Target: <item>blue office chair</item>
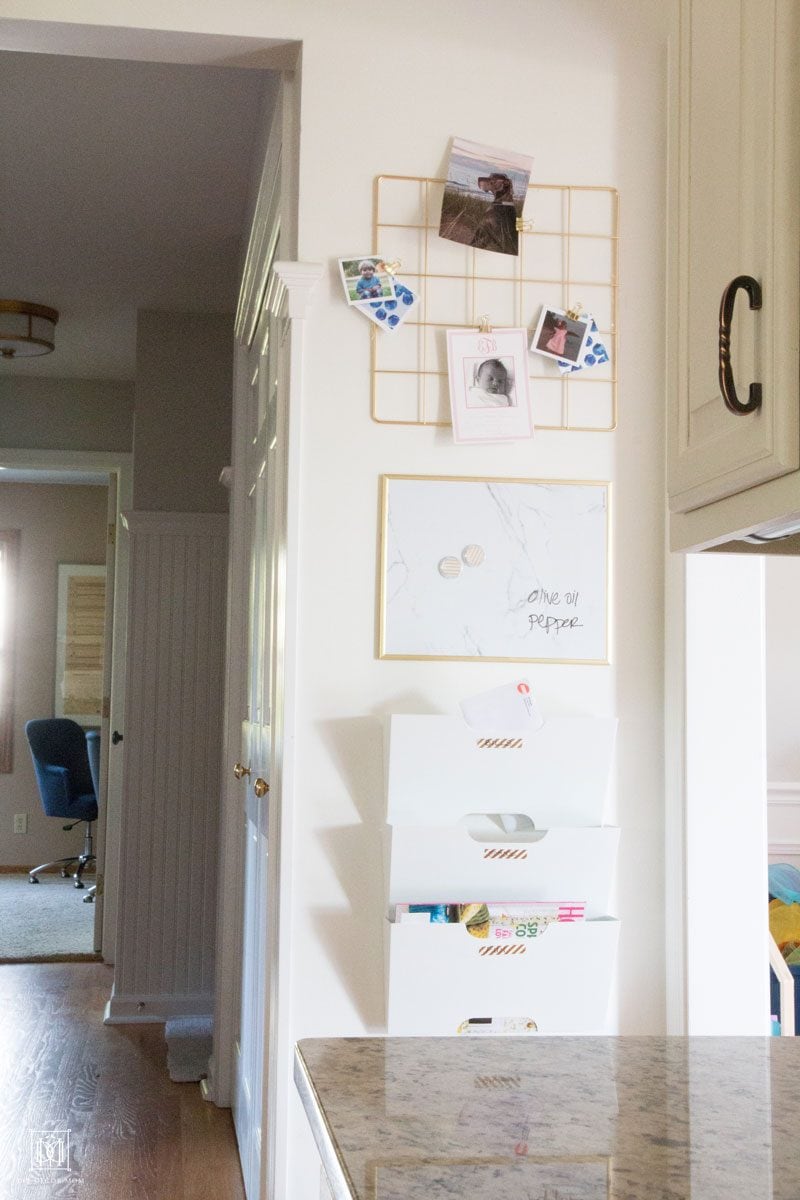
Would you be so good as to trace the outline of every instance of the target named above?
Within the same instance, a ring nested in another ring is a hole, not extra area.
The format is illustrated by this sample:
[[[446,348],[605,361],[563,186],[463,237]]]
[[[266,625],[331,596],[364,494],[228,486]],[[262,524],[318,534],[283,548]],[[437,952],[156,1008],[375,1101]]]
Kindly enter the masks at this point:
[[[38,874],[54,866],[61,866],[62,877],[72,876],[76,888],[85,888],[81,877],[88,863],[94,861],[91,826],[98,814],[97,800],[91,772],[86,739],[83,729],[75,722],[66,718],[30,720],[25,727],[43,808],[48,816],[67,818],[72,822],[62,827],[69,831],[77,823],[86,822],[82,854],[37,866],[29,872],[30,883],[38,883]],[[67,868],[76,863],[74,873]]]
[[[100,731],[96,729],[90,729],[85,732],[90,771],[95,795],[99,802],[100,792],[100,785],[99,781],[100,769],[101,737]],[[88,890],[82,902],[86,903],[93,903],[98,886],[94,884]]]

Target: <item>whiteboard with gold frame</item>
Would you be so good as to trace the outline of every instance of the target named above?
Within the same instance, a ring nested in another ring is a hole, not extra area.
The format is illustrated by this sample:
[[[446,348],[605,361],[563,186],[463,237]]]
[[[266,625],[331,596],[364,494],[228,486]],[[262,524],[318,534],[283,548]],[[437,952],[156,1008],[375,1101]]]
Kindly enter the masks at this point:
[[[609,663],[610,483],[603,481],[386,475],[382,477],[378,655],[387,659],[436,659],[603,664]]]
[[[85,727],[100,726],[102,712],[106,569],[105,565],[59,564],[54,712],[57,717],[69,717]]]

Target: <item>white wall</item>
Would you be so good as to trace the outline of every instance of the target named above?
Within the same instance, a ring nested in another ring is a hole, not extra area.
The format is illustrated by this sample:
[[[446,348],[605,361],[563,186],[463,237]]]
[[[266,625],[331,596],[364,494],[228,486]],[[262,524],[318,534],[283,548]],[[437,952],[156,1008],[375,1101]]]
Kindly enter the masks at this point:
[[[666,40],[674,7],[621,0],[601,5],[578,0],[512,0],[490,7],[478,0],[409,0],[399,9],[356,0],[342,6],[319,0],[187,5],[180,0],[117,0],[110,19],[108,0],[0,0],[0,16],[155,26],[304,40],[298,257],[327,264],[310,327],[304,431],[296,854],[293,864],[294,1036],[378,1032],[383,1027],[382,882],[379,835],[383,819],[378,715],[393,711],[454,711],[458,697],[508,680],[511,668],[502,664],[381,662],[374,657],[378,477],[381,472],[612,479],[614,486],[613,666],[531,666],[528,671],[545,711],[619,715],[621,721],[612,818],[622,825],[617,912],[622,918],[616,1022],[623,1032],[659,1032],[664,1024],[662,657],[665,76]],[[620,421],[617,434],[539,433],[532,443],[505,447],[455,447],[444,430],[380,427],[369,420],[369,335],[365,323],[343,305],[334,259],[371,247],[372,180],[379,173],[441,175],[452,135],[531,153],[537,181],[613,185],[621,192]],[[316,1191],[304,1119],[294,1110],[291,1200]],[[369,83],[384,72],[388,92]]]
[[[767,698],[767,733],[768,777],[770,781],[800,782],[800,720],[798,716],[798,692],[800,685],[800,557],[765,557]]]
[[[688,555],[686,565],[686,895],[687,913],[686,962],[689,1034],[762,1035],[768,1033],[768,954],[765,910],[767,887],[766,758],[764,636],[764,564],[760,555]],[[728,946],[720,926],[720,917],[735,899],[735,937]],[[735,985],[730,973],[735,962]]]
[[[660,1031],[664,1022],[663,905],[662,614],[663,254],[665,15],[630,4],[605,5],[598,21],[587,20],[586,4],[552,5],[527,2],[487,10],[480,4],[405,5],[401,21],[359,3],[337,11],[337,45],[345,46],[354,68],[344,71],[329,38],[304,39],[299,258],[331,264],[310,330],[302,550],[298,826],[295,983],[297,1036],[381,1031],[384,1018],[381,914],[385,902],[378,837],[383,817],[378,714],[394,711],[454,711],[459,697],[508,680],[514,668],[501,664],[378,662],[373,655],[376,575],[377,477],[381,472],[611,479],[614,484],[613,667],[532,666],[528,672],[545,710],[620,716],[614,818],[622,825],[617,912],[621,917],[617,1028],[628,1033]],[[536,180],[615,185],[621,192],[620,423],[616,436],[546,433],[511,447],[454,447],[445,431],[379,427],[368,420],[368,336],[341,303],[332,257],[369,242],[372,179],[379,173],[442,175],[452,134],[533,153]],[[394,76],[416,80],[389,126],[380,105],[366,104],[356,65],[390,43]],[[344,150],[336,129],[355,131]]]
[[[798,682],[800,678],[800,631],[797,620],[800,609],[800,558],[770,556],[765,558],[767,760],[768,796],[769,861],[787,861],[800,868],[800,720],[798,716]]]

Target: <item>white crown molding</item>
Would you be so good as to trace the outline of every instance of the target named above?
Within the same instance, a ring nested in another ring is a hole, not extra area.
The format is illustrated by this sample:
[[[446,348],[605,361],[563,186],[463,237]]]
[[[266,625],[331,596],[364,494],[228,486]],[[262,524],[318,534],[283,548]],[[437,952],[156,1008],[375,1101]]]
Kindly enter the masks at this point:
[[[800,841],[792,840],[770,840],[768,844],[768,855],[796,856],[800,856]]]
[[[768,807],[793,807],[800,804],[800,782],[783,782],[772,782],[767,784]]]

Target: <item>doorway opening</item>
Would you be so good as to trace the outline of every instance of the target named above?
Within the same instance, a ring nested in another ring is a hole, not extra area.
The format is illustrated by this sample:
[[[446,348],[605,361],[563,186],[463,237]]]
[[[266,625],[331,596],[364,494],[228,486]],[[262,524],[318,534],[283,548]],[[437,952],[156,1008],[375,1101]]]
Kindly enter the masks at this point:
[[[19,543],[11,661],[14,667],[14,760],[3,791],[6,807],[17,797],[27,827],[41,831],[37,845],[26,845],[22,834],[7,852],[10,866],[34,867],[84,849],[85,824],[65,832],[63,821],[45,816],[25,732],[27,720],[67,716],[83,729],[95,731],[98,816],[91,828],[95,858],[90,886],[74,893],[79,903],[93,887],[87,914],[70,922],[82,935],[80,948],[67,949],[64,942],[49,945],[50,953],[115,962],[122,756],[112,753],[111,730],[123,722],[125,685],[126,605],[128,546],[117,534],[120,511],[131,502],[131,455],[122,453],[0,450],[0,524],[17,528]],[[30,891],[30,905],[57,907],[58,883],[73,890],[57,871],[45,874],[46,897]],[[13,959],[42,957],[25,944],[23,940]],[[75,620],[76,599],[89,623]],[[98,584],[102,585],[102,613],[98,608]],[[43,939],[53,942],[53,931],[42,930]],[[49,859],[42,851],[52,848]]]
[[[98,958],[102,947],[103,888],[96,903],[97,880],[103,873],[107,782],[103,772],[101,807],[96,802],[100,786],[100,760],[97,754],[97,789],[89,772],[98,815],[92,823],[49,815],[40,796],[26,735],[28,721],[70,720],[76,727],[77,746],[88,768],[89,752],[100,748],[106,659],[113,661],[112,622],[114,569],[108,535],[109,476],[107,471],[48,470],[0,466],[0,519],[6,536],[14,539],[15,555],[1,579],[6,681],[3,699],[9,710],[10,734],[2,801],[3,836],[0,869],[0,962],[77,961]],[[87,849],[97,856],[81,870],[79,861],[63,862]],[[39,727],[41,737],[52,726],[48,725]],[[54,794],[44,794],[51,808]]]
[[[61,312],[55,354],[38,362],[0,370],[0,402],[0,461],[17,451],[133,454],[126,498],[119,511],[180,510],[180,487],[196,479],[191,458],[207,448],[202,419],[194,421],[192,444],[165,454],[176,421],[168,387],[142,389],[140,366],[146,353],[150,369],[169,358],[166,344],[143,346],[140,331],[176,314],[209,314],[230,319],[232,360],[234,319],[242,278],[249,304],[259,305],[265,284],[259,256],[244,256],[264,163],[270,109],[280,88],[280,70],[294,67],[297,47],[283,42],[81,27],[81,52],[76,56],[68,27],[31,22],[28,41],[37,54],[25,54],[25,23],[14,22],[14,52],[4,52],[3,86],[16,93],[8,74],[22,84],[50,71],[52,87],[39,90],[39,111],[58,126],[50,141],[15,135],[15,143],[33,148],[8,176],[20,193],[6,196],[8,212],[25,212],[28,223],[46,231],[47,247],[21,248],[0,267],[0,293],[44,298]],[[111,831],[106,835],[103,954],[112,943],[125,914],[108,912],[111,898]],[[282,243],[287,251],[294,241],[292,212],[286,211]],[[122,104],[109,104],[107,88],[119,85],[126,96]],[[53,207],[46,216],[31,209],[49,195]],[[87,136],[78,154],[69,141],[73,133]],[[124,431],[136,411],[136,444]],[[226,1082],[218,1077],[217,1103],[225,1103]],[[214,878],[204,912],[214,911]],[[295,184],[294,171],[285,173],[287,190]],[[116,848],[124,837],[124,812]],[[215,844],[204,851],[215,862]],[[228,890],[228,912],[237,903]],[[139,941],[151,945],[144,927]],[[28,111],[20,98],[20,121]],[[126,594],[119,579],[116,596]],[[121,726],[112,715],[109,729]],[[197,857],[195,844],[185,854]]]

